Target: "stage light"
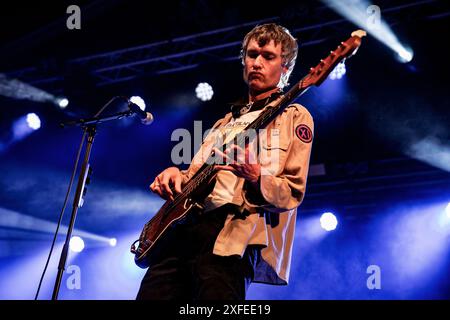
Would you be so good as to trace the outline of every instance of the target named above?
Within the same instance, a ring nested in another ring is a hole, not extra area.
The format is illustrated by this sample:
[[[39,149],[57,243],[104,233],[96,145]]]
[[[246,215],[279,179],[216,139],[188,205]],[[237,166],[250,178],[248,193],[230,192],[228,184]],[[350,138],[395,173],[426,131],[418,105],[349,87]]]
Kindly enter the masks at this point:
[[[145,111],[146,107],[145,101],[140,97],[138,96],[132,96],[130,99],[130,101],[139,106],[139,108],[143,111]]]
[[[403,44],[391,28],[389,24],[382,18],[383,11],[379,6],[371,4],[368,0],[322,0],[326,5],[352,22],[361,28],[367,30],[368,34],[374,37],[387,46],[396,53],[399,60],[404,63],[410,62],[413,58],[413,51]]]
[[[68,106],[69,102],[70,101],[66,98],[59,98],[55,101],[57,101],[58,106],[62,109],[66,108]]]
[[[407,49],[403,47],[399,47],[399,48],[397,51],[398,57],[400,61],[401,62],[406,63],[410,62],[413,58],[413,51],[409,49]]]
[[[115,247],[117,244],[117,239],[115,238],[111,238],[109,241],[110,246]]]
[[[70,240],[70,241],[69,245],[71,250],[75,252],[81,252],[84,248],[84,242],[82,238],[77,236],[73,236]]]
[[[340,63],[339,63],[330,74],[330,76],[329,76],[331,80],[341,79],[346,73],[346,69],[344,61]]]
[[[331,231],[336,229],[338,222],[336,217],[333,213],[329,212],[325,212],[327,213],[323,213],[320,219],[320,223],[323,229],[324,229],[327,231]]]
[[[198,84],[195,90],[197,98],[198,98],[203,101],[207,101],[212,99],[213,94],[214,94],[212,86],[205,82]]]
[[[36,130],[40,128],[41,126],[41,122],[39,117],[34,113],[29,113],[28,115],[27,113],[26,119],[28,126],[32,129]]]
[[[402,48],[398,53],[399,57],[400,57],[401,61],[407,63],[411,61],[413,57],[413,53],[412,52]]]

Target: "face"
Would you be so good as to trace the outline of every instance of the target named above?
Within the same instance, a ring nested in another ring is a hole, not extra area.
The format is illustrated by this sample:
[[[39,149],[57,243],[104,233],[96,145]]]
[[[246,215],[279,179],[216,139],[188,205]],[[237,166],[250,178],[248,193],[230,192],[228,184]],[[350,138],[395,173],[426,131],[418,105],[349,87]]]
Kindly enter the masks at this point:
[[[281,74],[287,72],[287,67],[282,66],[281,48],[281,44],[275,45],[273,40],[271,40],[262,47],[259,46],[256,40],[253,39],[249,41],[244,59],[244,80],[248,85],[251,93],[261,93],[276,88],[279,83]]]

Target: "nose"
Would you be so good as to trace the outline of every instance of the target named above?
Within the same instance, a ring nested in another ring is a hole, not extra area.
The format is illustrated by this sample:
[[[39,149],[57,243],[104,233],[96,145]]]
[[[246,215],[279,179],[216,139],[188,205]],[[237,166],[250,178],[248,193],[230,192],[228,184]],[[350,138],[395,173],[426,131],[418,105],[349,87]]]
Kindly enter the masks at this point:
[[[262,66],[262,57],[263,56],[259,55],[254,59],[253,68],[256,69],[260,69]]]

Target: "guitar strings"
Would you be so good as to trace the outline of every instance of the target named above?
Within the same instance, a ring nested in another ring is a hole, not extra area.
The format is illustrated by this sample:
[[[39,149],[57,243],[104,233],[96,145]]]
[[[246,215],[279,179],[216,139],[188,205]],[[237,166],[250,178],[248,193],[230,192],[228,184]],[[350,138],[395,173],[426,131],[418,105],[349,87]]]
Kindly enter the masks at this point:
[[[204,182],[205,179],[209,178],[214,169],[213,165],[208,164],[197,176],[195,176],[193,180],[189,181],[182,192],[176,195],[174,199],[167,209],[170,210],[174,207],[177,206],[184,196],[186,196],[190,193],[199,185]],[[243,132],[253,127],[259,127],[261,122],[262,123],[272,116],[276,110],[276,108],[269,108],[269,109],[245,128]],[[239,144],[244,142],[245,136],[241,132],[237,138]],[[207,159],[207,163],[211,162],[211,156]]]
[[[243,132],[249,129],[258,127],[268,119],[274,115],[286,101],[291,99],[289,98],[294,95],[303,88],[303,84],[305,79],[308,75],[299,81],[299,85],[293,87],[285,94],[277,105],[273,107],[269,108],[256,119],[245,128],[242,132],[238,134],[237,139],[241,143],[245,141],[241,141],[246,138]],[[190,180],[181,193],[177,194],[172,202],[166,202],[167,210],[171,210],[179,204],[185,196],[187,197],[197,186],[204,182],[204,179],[211,178],[211,174],[214,170],[214,165],[208,164],[202,171],[191,180]],[[205,163],[210,162],[212,156],[210,156]]]

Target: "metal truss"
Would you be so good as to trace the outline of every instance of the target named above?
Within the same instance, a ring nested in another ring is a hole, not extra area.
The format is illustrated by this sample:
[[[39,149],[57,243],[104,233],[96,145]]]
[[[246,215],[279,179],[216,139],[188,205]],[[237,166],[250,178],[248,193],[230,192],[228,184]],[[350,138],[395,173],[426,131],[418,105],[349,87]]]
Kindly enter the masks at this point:
[[[129,48],[68,60],[62,68],[66,71],[65,76],[57,67],[44,63],[39,66],[27,68],[7,73],[7,77],[20,79],[25,82],[44,88],[54,93],[59,93],[66,76],[70,74],[71,70],[83,70],[94,82],[94,86],[103,86],[131,80],[141,76],[173,73],[195,68],[202,64],[215,61],[226,61],[238,58],[242,37],[253,26],[267,22],[280,22],[287,17],[272,17],[266,19],[172,39]],[[293,35],[300,38],[302,47],[318,44],[326,40],[349,22],[345,19],[336,19],[336,15],[327,7],[323,5],[311,12],[303,13],[311,24],[290,28]],[[400,4],[383,9],[383,19],[390,21],[397,21],[397,15],[404,10],[412,14],[407,20],[416,19],[427,15],[431,17],[443,13],[438,0],[423,0],[421,1],[404,1]],[[296,14],[295,21],[306,21]]]

